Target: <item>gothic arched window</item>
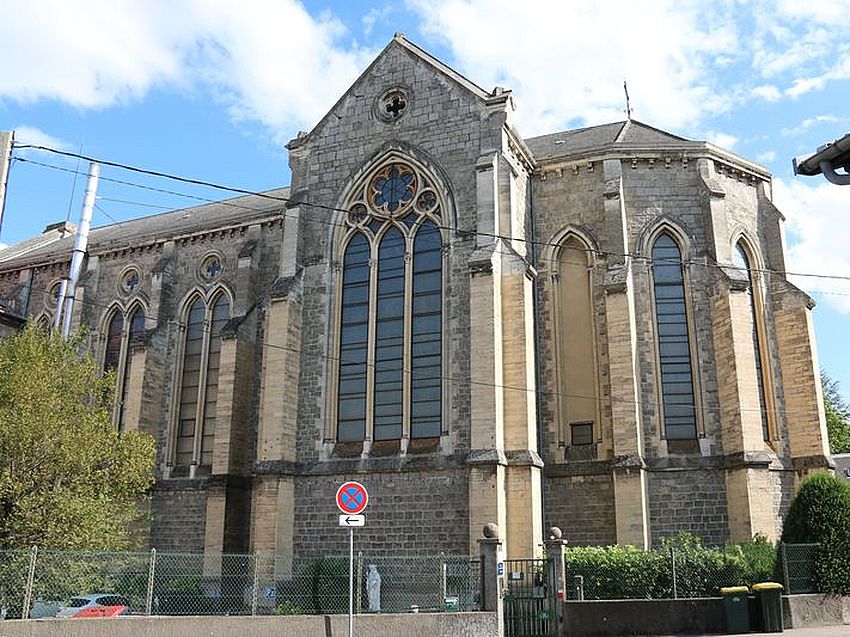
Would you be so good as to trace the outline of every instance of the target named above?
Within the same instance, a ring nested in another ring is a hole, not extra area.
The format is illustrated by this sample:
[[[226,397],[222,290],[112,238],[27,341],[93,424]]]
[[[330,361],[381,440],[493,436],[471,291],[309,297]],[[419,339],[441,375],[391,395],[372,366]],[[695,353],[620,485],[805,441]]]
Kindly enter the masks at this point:
[[[759,405],[760,419],[763,437],[766,441],[770,439],[770,430],[769,407],[767,395],[761,343],[760,300],[758,295],[757,284],[753,276],[750,257],[742,241],[737,241],[733,255],[733,261],[735,266],[747,274],[749,282],[747,290],[749,301],[749,318],[754,355],[757,391]]]
[[[696,407],[685,282],[680,246],[666,230],[656,238],[652,248],[652,264],[657,342],[659,360],[664,436],[669,440],[684,440],[695,439],[697,434]]]
[[[590,266],[592,261],[589,246],[575,235],[570,235],[561,246],[557,264],[558,282],[557,286],[558,312],[557,332],[560,421],[559,443],[575,446],[585,446],[593,444],[599,434],[598,413],[598,389],[596,365],[596,355]]]
[[[145,330],[145,316],[144,309],[136,303],[125,313],[119,308],[115,309],[107,322],[104,347],[103,364],[104,371],[115,371],[116,376],[114,423],[122,431],[125,424],[125,406],[128,396],[133,360],[133,344],[141,339]]]
[[[230,318],[230,300],[224,292],[219,292],[206,301],[198,295],[188,306],[185,315],[185,331],[177,410],[175,443],[173,460],[174,474],[185,474],[190,467],[212,467],[221,344],[220,332]]]
[[[422,172],[405,163],[394,162],[383,165],[354,192],[346,221],[349,228],[342,259],[341,298],[339,314],[338,369],[336,392],[336,437],[339,442],[373,441],[439,437],[442,431],[442,360],[443,244],[440,229],[441,203],[436,190]]]

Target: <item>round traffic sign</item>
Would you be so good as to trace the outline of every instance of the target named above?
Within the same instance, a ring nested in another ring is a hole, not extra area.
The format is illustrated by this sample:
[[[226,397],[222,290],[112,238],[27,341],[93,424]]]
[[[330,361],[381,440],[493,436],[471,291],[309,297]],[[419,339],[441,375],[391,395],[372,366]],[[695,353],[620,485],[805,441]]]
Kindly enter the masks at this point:
[[[350,481],[341,485],[338,489],[336,495],[336,503],[340,511],[346,514],[359,514],[365,509],[368,503],[368,494],[366,488],[360,483],[354,481]]]

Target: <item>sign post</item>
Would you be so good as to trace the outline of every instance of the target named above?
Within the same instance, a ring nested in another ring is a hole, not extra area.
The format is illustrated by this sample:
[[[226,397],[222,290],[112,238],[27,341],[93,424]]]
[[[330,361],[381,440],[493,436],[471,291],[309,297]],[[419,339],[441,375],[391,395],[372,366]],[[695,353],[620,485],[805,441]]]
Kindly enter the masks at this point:
[[[354,591],[353,565],[354,561],[354,527],[361,527],[365,525],[365,517],[362,513],[368,504],[368,492],[362,484],[354,481],[344,482],[338,489],[335,500],[337,506],[342,513],[339,517],[339,526],[349,527],[349,606],[348,637],[354,637],[353,607]]]

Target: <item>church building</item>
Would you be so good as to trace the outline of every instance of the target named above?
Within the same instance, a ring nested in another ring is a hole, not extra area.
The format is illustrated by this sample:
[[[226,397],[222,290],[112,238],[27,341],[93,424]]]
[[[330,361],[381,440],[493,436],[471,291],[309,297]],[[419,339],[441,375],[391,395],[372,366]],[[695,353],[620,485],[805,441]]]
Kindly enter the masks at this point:
[[[149,544],[163,551],[308,555],[345,552],[348,534],[339,528],[334,493],[345,480],[361,481],[371,493],[358,543],[376,555],[475,554],[483,525],[497,522],[510,558],[538,554],[546,527],[559,526],[571,545],[629,544],[644,548],[686,530],[713,544],[781,534],[781,519],[801,478],[830,464],[809,297],[787,280],[782,215],[772,202],[772,178],[761,166],[707,142],[688,140],[631,120],[523,139],[513,125],[514,103],[511,90],[481,88],[398,34],[313,129],[289,142],[291,186],[93,229],[74,307],[73,326],[87,326],[91,351],[105,370],[116,370],[115,428],[148,432],[159,444]],[[0,297],[8,311],[50,325],[61,279],[68,274],[73,235],[51,226],[44,236],[0,252]]]

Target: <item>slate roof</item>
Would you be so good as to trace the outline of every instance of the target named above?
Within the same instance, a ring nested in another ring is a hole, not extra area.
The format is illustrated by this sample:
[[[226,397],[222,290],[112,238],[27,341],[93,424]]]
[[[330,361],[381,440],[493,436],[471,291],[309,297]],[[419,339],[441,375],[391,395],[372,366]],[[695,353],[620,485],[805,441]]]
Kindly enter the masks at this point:
[[[542,160],[578,154],[591,150],[618,146],[667,147],[674,145],[693,144],[697,143],[650,126],[634,120],[628,120],[585,128],[565,131],[526,139],[525,142],[537,159]]]
[[[282,213],[289,194],[289,188],[279,188],[255,194],[238,197],[121,222],[92,229],[89,236],[88,252],[95,253],[167,239],[189,234],[194,234],[217,228],[244,223]],[[49,261],[58,254],[71,253],[75,236],[71,235],[21,254],[15,244],[6,249],[21,256],[3,259],[4,251],[0,252],[0,260],[5,268],[18,264]]]

